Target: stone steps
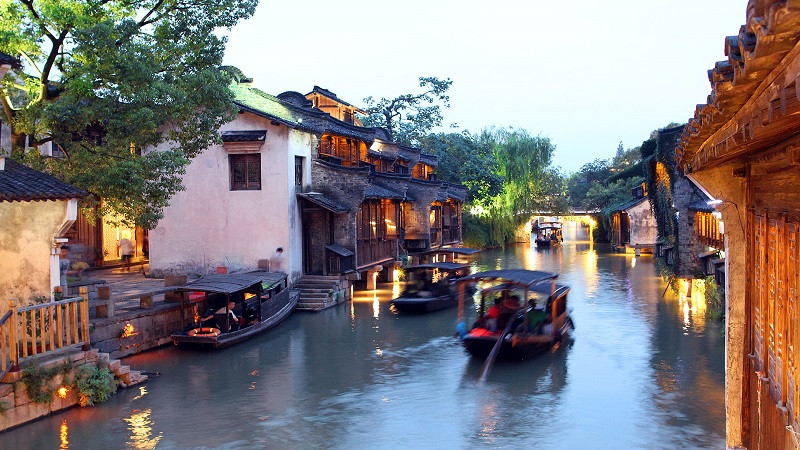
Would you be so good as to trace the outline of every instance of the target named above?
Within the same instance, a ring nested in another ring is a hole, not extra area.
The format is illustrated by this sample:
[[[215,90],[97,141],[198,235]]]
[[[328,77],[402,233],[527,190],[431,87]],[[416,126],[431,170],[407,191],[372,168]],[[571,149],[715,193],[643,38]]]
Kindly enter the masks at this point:
[[[336,276],[304,275],[294,284],[293,289],[299,293],[299,301],[296,309],[302,311],[319,311],[337,304],[335,292],[339,289],[340,283],[340,278]]]
[[[127,387],[138,384],[148,379],[148,376],[143,374],[139,371],[131,370],[130,366],[122,365],[120,360],[113,359],[109,361],[109,371],[112,372],[119,383],[120,387]]]

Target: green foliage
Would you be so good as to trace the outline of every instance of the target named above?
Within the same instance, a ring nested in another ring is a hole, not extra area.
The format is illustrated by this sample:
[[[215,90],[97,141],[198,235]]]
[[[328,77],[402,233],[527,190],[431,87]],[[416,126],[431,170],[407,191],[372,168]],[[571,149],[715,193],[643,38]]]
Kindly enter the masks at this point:
[[[119,213],[123,223],[154,227],[170,197],[182,189],[180,179],[190,159],[218,140],[217,129],[235,115],[229,88],[230,73],[218,71],[226,41],[216,30],[230,27],[253,13],[257,0],[182,1],[130,0],[110,0],[99,2],[88,0],[4,0],[0,2],[0,52],[23,56],[24,70],[10,72],[0,85],[4,121],[11,125],[15,146],[12,157],[95,194],[84,207],[91,207],[98,197],[104,199],[100,213]],[[37,152],[26,152],[19,138],[26,134],[33,146],[53,141],[65,152],[65,158],[44,158]],[[139,156],[140,150],[159,146],[162,151]]]
[[[408,145],[418,144],[429,131],[442,124],[443,119],[440,109],[449,107],[449,97],[447,93],[453,82],[449,79],[441,80],[435,77],[419,77],[419,86],[423,92],[412,94],[404,94],[392,99],[383,98],[376,100],[371,96],[364,99],[366,115],[360,118],[365,126],[385,128],[389,133],[393,141]]]
[[[590,188],[595,185],[604,183],[612,174],[609,160],[595,159],[594,161],[583,165],[579,171],[571,175],[567,180],[567,191],[569,199],[569,205],[578,208],[586,208],[586,195]]]
[[[66,375],[72,370],[72,363],[67,362],[55,367],[49,368],[33,363],[24,366],[22,372],[21,380],[24,385],[29,399],[34,403],[47,404],[51,402],[55,388],[51,383],[52,379],[59,374]]]
[[[724,302],[725,296],[724,288],[716,283],[713,276],[709,276],[705,278],[705,291],[706,315],[713,320],[718,321],[722,321],[725,316],[725,306]]]
[[[12,408],[12,405],[5,401],[0,401],[0,415],[4,415],[6,411],[7,411]]]
[[[77,371],[76,376],[75,385],[78,392],[78,401],[81,406],[90,406],[96,403],[101,403],[107,401],[111,394],[115,393],[117,389],[117,382],[113,374],[105,368],[100,368],[96,366],[84,365]]]
[[[438,159],[437,176],[442,180],[462,184],[468,188],[466,203],[484,203],[490,198],[499,194],[502,190],[503,180],[499,174],[498,162],[490,148],[480,144],[475,136],[466,131],[462,133],[442,133],[430,134],[421,139],[421,145],[426,151],[436,155]]]

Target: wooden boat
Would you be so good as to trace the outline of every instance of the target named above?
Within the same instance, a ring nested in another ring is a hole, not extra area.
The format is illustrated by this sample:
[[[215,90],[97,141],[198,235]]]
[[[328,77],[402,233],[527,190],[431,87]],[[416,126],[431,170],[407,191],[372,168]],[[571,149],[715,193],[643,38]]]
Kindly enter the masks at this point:
[[[553,221],[554,222],[543,222],[536,225],[532,228],[532,232],[536,235],[534,239],[537,247],[547,247],[559,245],[563,242],[562,227],[562,223]]]
[[[203,323],[199,323],[200,314],[196,314],[192,323],[181,332],[171,335],[174,344],[207,348],[223,348],[251,338],[278,325],[292,312],[298,301],[298,295],[290,293],[286,274],[279,272],[254,271],[245,273],[223,274],[210,275],[184,285],[177,291],[186,293],[181,296],[183,307],[188,298],[204,309],[209,307],[211,311],[216,311],[210,319]],[[234,310],[239,312],[238,316],[243,318],[245,323],[237,324],[233,321],[228,309],[229,302],[235,302]]]
[[[567,308],[567,294],[571,288],[554,283],[558,274],[539,271],[521,270],[496,270],[478,273],[459,279],[459,284],[480,281],[486,283],[498,283],[482,291],[478,319],[470,331],[463,336],[463,343],[467,351],[475,357],[486,358],[501,338],[502,340],[497,357],[503,359],[523,360],[549,350],[574,329],[574,324]],[[495,295],[508,300],[516,295],[525,301],[514,307],[506,306],[505,311],[496,319],[498,323],[493,324],[487,314],[487,299],[492,299]],[[538,326],[528,321],[533,311],[545,320]],[[464,329],[462,312],[463,305],[460,299],[459,303],[461,323],[460,328]]]
[[[448,247],[444,248],[440,248],[424,252],[420,254],[420,260],[427,263],[444,262],[465,262],[465,258],[481,252],[482,250],[464,247]]]
[[[458,302],[458,294],[456,284],[452,281],[469,273],[469,265],[449,262],[438,262],[425,264],[404,268],[408,278],[408,283],[403,293],[398,297],[391,300],[390,304],[399,312],[420,314],[457,306]]]

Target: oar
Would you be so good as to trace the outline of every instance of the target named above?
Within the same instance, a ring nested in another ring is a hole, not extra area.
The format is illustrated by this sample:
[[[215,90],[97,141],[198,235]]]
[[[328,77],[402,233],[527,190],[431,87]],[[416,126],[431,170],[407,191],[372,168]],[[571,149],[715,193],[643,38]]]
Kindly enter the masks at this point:
[[[495,345],[488,356],[481,370],[479,380],[479,384],[483,384],[487,378],[503,342],[506,336],[510,331],[513,325],[516,321],[518,310],[515,310],[509,318],[509,320]]]

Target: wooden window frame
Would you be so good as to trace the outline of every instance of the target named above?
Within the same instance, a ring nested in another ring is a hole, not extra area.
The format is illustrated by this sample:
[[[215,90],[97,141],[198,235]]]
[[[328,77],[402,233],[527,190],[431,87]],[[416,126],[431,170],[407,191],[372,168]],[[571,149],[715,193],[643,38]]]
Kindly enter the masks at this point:
[[[261,153],[248,153],[244,154],[229,154],[229,167],[230,189],[232,191],[244,191],[261,190],[263,171],[261,165]],[[235,164],[239,159],[244,160],[244,182],[235,183]],[[251,163],[255,160],[258,166],[258,181],[250,181],[250,171]]]

